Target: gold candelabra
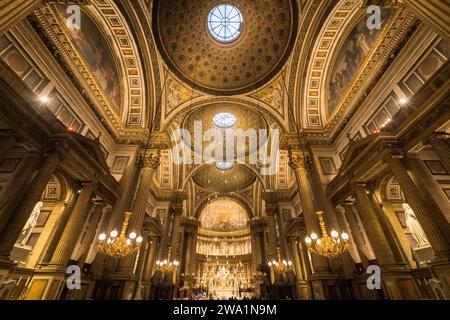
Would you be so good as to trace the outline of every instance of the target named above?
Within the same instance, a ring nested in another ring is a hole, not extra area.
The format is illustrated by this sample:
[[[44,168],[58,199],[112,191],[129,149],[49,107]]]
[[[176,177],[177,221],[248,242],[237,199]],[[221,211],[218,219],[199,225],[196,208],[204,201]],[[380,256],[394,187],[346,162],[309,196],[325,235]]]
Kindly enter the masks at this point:
[[[309,252],[325,257],[329,259],[333,259],[341,255],[348,249],[349,245],[349,235],[344,232],[339,235],[339,234],[336,230],[332,230],[330,234],[331,236],[328,235],[325,222],[323,216],[324,212],[320,211],[316,213],[318,217],[322,235],[320,239],[316,232],[312,232],[310,236],[306,237],[305,240]]]
[[[292,261],[284,259],[283,258],[282,260],[280,247],[277,247],[277,250],[278,260],[275,260],[275,259],[269,262],[268,261],[268,266],[281,273],[285,273],[289,271],[292,267],[293,264]]]
[[[156,263],[158,270],[164,273],[167,272],[175,271],[178,267],[180,263],[175,259],[176,260],[171,260],[171,257],[172,249],[170,246],[168,249],[168,254],[167,258],[161,261],[162,260],[158,260]]]
[[[128,256],[140,248],[142,243],[143,239],[142,237],[137,235],[134,231],[130,233],[128,237],[126,236],[126,232],[128,228],[129,221],[132,214],[131,212],[126,212],[124,221],[122,227],[120,235],[116,229],[110,232],[109,237],[104,233],[100,234],[99,239],[98,250],[103,253],[114,258],[119,259]]]

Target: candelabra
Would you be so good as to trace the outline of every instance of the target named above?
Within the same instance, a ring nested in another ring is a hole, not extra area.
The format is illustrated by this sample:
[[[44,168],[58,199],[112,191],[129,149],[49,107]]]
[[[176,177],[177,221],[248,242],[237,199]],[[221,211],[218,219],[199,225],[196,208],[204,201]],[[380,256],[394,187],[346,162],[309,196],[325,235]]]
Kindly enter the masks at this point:
[[[168,250],[168,255],[166,259],[162,260],[163,261],[159,260],[156,262],[157,268],[158,270],[164,273],[166,272],[175,271],[178,267],[180,263],[175,259],[176,260],[171,260],[171,253],[172,249],[170,246]]]
[[[268,261],[268,266],[273,269],[278,271],[281,273],[285,273],[289,271],[292,267],[292,261],[284,259],[283,258],[282,260],[280,247],[277,248],[278,260],[273,260],[269,262]]]
[[[348,249],[349,245],[349,235],[344,232],[339,235],[339,234],[336,230],[332,230],[330,234],[331,236],[328,235],[325,222],[323,217],[323,213],[324,212],[320,211],[316,213],[318,217],[322,235],[320,239],[316,232],[312,232],[310,236],[306,237],[305,240],[309,252],[325,257],[329,259],[333,259],[341,255]]]
[[[143,239],[142,237],[137,235],[134,231],[130,233],[128,237],[126,237],[126,233],[128,226],[130,218],[132,214],[131,212],[126,212],[124,221],[122,227],[120,235],[116,229],[110,232],[110,236],[108,238],[106,233],[100,234],[99,239],[98,250],[103,253],[114,258],[119,259],[128,256],[140,248],[142,243]]]

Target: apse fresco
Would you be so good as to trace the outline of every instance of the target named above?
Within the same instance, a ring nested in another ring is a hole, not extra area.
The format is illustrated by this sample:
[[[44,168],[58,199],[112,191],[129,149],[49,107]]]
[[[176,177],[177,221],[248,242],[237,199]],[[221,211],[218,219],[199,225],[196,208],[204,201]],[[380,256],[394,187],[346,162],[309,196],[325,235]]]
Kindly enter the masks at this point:
[[[243,207],[234,201],[226,199],[222,199],[211,203],[204,208],[200,217],[201,227],[208,230],[225,232],[241,230],[247,227],[248,215]]]
[[[393,9],[384,9],[382,12],[382,28],[378,30],[377,29],[371,30],[367,27],[367,20],[365,16],[351,32],[345,41],[339,53],[333,69],[330,84],[329,109],[329,114],[333,113],[339,103],[348,89],[355,79],[355,77],[362,64],[373,48],[383,30],[393,13]]]
[[[84,57],[106,97],[117,112],[120,113],[121,97],[119,75],[112,52],[104,36],[97,26],[85,12],[81,11],[81,29],[69,30],[70,34],[75,43]],[[58,6],[60,14],[65,20],[67,16],[67,6],[63,5]]]

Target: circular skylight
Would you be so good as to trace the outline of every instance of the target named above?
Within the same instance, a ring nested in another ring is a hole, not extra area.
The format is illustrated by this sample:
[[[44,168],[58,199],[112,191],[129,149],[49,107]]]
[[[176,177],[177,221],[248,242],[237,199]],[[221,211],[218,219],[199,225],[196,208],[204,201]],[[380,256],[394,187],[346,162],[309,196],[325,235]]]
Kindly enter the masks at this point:
[[[230,4],[222,4],[217,6],[213,9],[209,15],[208,20],[208,26],[210,33],[214,39],[220,42],[225,43],[229,43],[235,41],[241,35],[242,31],[243,21],[243,17],[240,11],[234,6]]]
[[[217,169],[224,171],[229,170],[233,168],[233,164],[230,162],[217,162],[216,165]]]
[[[214,125],[219,128],[222,129],[228,129],[232,128],[236,124],[237,118],[232,114],[227,112],[223,112],[214,116],[213,121]]]

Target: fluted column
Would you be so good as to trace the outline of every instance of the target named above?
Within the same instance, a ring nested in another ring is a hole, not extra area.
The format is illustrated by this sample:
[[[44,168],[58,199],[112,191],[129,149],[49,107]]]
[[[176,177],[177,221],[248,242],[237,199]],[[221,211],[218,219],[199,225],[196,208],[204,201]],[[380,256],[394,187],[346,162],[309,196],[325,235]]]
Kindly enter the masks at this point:
[[[127,231],[128,233],[135,232],[139,235],[141,233],[151,191],[152,181],[155,170],[159,167],[160,161],[159,151],[155,154],[151,154],[142,158],[140,164],[142,169],[137,193],[132,206],[132,215],[130,219]],[[136,252],[120,260],[116,273],[132,275],[133,273],[137,252]]]
[[[92,195],[97,186],[97,183],[91,182],[83,184],[83,186],[74,208],[68,220],[61,237],[51,259],[50,265],[56,267],[66,267],[69,261],[77,242],[79,236],[87,217],[91,203]]]
[[[363,183],[354,183],[353,186],[356,198],[356,202],[358,207],[360,216],[364,225],[371,244],[377,259],[381,267],[385,267],[396,266],[393,253],[390,247],[376,213],[366,192],[366,185]]]
[[[0,36],[7,31],[16,24],[22,20],[27,16],[32,13],[34,9],[42,4],[44,2],[41,0],[2,0],[0,3]]]
[[[271,259],[277,259],[277,251],[278,243],[276,227],[275,222],[275,218],[278,213],[279,213],[279,209],[278,204],[265,202],[265,206],[268,224],[267,222],[267,225],[269,233],[269,246],[268,250],[271,257]]]
[[[9,221],[7,226],[0,236],[0,259],[4,260],[8,260],[11,251],[30,215],[41,196],[48,182],[54,173],[58,165],[60,159],[56,150],[52,150],[47,155],[40,169],[34,179],[29,189],[15,210]]]
[[[183,208],[177,207],[176,208],[172,210],[173,216],[173,222],[171,238],[171,246],[174,250],[178,247],[179,243],[179,236],[181,219],[182,219]]]
[[[289,164],[295,173],[298,187],[298,192],[300,199],[304,217],[307,233],[316,232],[320,231],[320,228],[316,213],[316,207],[314,202],[313,195],[307,170],[308,170],[306,160],[301,154],[294,155],[290,153]],[[313,254],[312,258],[314,273],[329,273],[330,268],[327,259]]]
[[[253,263],[255,271],[255,273],[259,266],[264,260],[262,256],[262,250],[260,246],[261,244],[259,237],[262,231],[262,227],[259,222],[261,222],[258,220],[254,220],[250,221],[251,238],[252,244],[252,253]]]
[[[442,133],[436,133],[433,138],[429,140],[430,143],[433,149],[439,157],[441,159],[442,163],[448,172],[450,172],[450,134]],[[447,19],[447,23],[448,25],[448,21]]]
[[[291,249],[292,262],[293,262],[296,280],[296,284],[295,282],[297,293],[297,298],[303,300],[309,300],[311,297],[310,289],[308,281],[303,269],[302,266],[303,263],[308,263],[308,261],[302,261],[300,257],[298,244],[297,243],[297,237],[289,237],[288,240],[289,246]]]
[[[350,241],[349,239],[350,246],[348,250],[353,260],[357,263],[363,262],[362,261],[362,259],[355,242],[352,236],[352,233],[348,224],[347,220],[345,216],[345,209],[342,208],[342,210],[337,210],[337,218],[341,229],[345,232],[350,235]]]
[[[146,281],[150,280],[153,274],[155,264],[156,260],[156,256],[158,251],[159,243],[159,238],[154,236],[149,238],[150,248],[146,263],[144,270],[143,277],[144,281]]]
[[[357,252],[361,262],[363,266],[367,268],[369,261],[375,258],[370,254],[370,250],[368,248],[362,232],[355,213],[353,210],[353,202],[345,202],[342,206],[345,211],[345,217],[348,224],[349,228],[347,229],[350,236],[355,245],[355,249]]]
[[[416,155],[412,156],[408,155],[407,160],[407,168],[411,174],[412,177],[415,182],[420,190],[423,190],[423,194],[427,202],[435,202],[443,212],[448,222],[450,223],[450,201],[439,184],[433,176],[430,171],[425,165],[424,161]]]
[[[406,170],[401,160],[401,156],[394,155],[389,157],[384,160],[388,163],[396,178],[405,196],[406,200],[413,210],[429,241],[435,253],[437,259],[448,259],[450,256],[450,225],[444,215],[434,203],[428,203],[424,201],[421,193]]]
[[[80,250],[80,256],[77,261],[79,266],[82,267],[85,263],[92,244],[94,243],[97,232],[98,227],[103,215],[103,211],[106,204],[102,202],[96,204],[93,212],[90,219]]]
[[[279,236],[279,243],[281,250],[282,254],[286,259],[290,259],[291,258],[291,254],[288,249],[288,246],[284,223],[282,217],[282,213],[279,209],[278,211],[275,217],[276,217],[276,221],[278,226]]]
[[[139,253],[137,260],[136,271],[136,277],[139,282],[136,286],[133,296],[133,300],[142,300],[142,283],[146,265],[148,257],[151,247],[149,232],[146,228],[144,228],[141,235],[143,240],[140,248]]]

